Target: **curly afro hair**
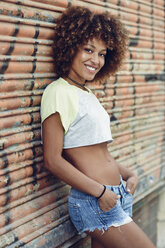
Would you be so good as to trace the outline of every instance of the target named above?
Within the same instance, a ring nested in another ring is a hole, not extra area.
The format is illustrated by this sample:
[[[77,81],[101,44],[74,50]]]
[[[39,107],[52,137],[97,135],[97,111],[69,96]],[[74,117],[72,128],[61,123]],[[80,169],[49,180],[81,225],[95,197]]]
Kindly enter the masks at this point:
[[[84,7],[73,6],[67,9],[61,16],[56,19],[56,23],[54,41],[54,45],[55,73],[60,77],[67,76],[70,70],[71,65],[74,58],[77,52],[80,47],[88,42],[88,40],[95,38],[101,39],[106,44],[107,48],[107,53],[105,59],[105,63],[99,72],[95,76],[94,80],[102,81],[109,77],[119,70],[126,53],[127,49],[128,32],[118,18],[113,16],[108,13],[99,14],[92,11]]]

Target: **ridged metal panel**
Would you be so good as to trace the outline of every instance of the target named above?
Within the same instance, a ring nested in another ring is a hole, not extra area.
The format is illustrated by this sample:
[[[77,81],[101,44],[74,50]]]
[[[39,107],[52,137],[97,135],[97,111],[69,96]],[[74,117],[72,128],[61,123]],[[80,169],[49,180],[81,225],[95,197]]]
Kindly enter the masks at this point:
[[[104,85],[94,84],[89,85],[111,116],[113,137],[115,141],[108,148],[115,158],[124,165],[138,172],[140,181],[136,194],[135,201],[141,198],[143,194],[148,192],[160,185],[164,177],[164,114],[165,88],[163,79],[164,61],[164,17],[163,0],[134,1],[116,0],[103,1],[91,0],[86,1],[48,0],[39,0],[35,1],[25,0],[8,0],[0,2],[0,98],[0,247],[38,247],[69,247],[80,239],[70,222],[67,211],[67,196],[70,188],[48,173],[43,166],[42,148],[40,142],[40,101],[43,90],[55,77],[51,47],[56,17],[70,4],[87,6],[102,11],[109,11],[121,17],[130,32],[130,42],[126,61],[121,70],[116,76],[109,79]]]

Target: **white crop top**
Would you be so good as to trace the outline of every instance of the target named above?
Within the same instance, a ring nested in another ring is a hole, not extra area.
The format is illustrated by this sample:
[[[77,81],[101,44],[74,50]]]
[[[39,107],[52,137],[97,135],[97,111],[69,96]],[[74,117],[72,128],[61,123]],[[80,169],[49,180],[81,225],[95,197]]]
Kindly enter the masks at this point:
[[[91,91],[91,90],[87,88],[88,92],[81,89],[73,85],[70,85],[67,81],[62,78],[58,79],[47,86],[43,94],[41,102],[41,119],[42,123],[47,117],[57,112],[60,114],[61,121],[65,131],[64,136],[64,142],[63,149],[92,145],[104,142],[110,142],[113,140],[111,135],[110,124],[110,118],[109,116],[96,97]]]

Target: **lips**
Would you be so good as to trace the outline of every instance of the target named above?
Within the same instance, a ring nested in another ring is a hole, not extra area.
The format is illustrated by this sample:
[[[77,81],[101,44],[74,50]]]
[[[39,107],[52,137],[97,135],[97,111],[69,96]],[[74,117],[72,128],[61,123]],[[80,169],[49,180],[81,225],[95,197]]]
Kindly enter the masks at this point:
[[[92,66],[88,65],[85,65],[85,66],[88,70],[88,71],[92,72],[96,72],[97,71],[97,67]]]

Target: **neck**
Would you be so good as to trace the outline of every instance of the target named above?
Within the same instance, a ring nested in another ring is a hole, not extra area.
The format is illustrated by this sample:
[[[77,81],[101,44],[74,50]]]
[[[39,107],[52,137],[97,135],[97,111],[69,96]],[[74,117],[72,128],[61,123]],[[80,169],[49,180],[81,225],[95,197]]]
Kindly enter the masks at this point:
[[[70,80],[75,84],[81,87],[86,90],[85,86],[86,82],[85,80],[85,83],[82,84],[74,80],[68,76],[65,77],[68,78]]]

